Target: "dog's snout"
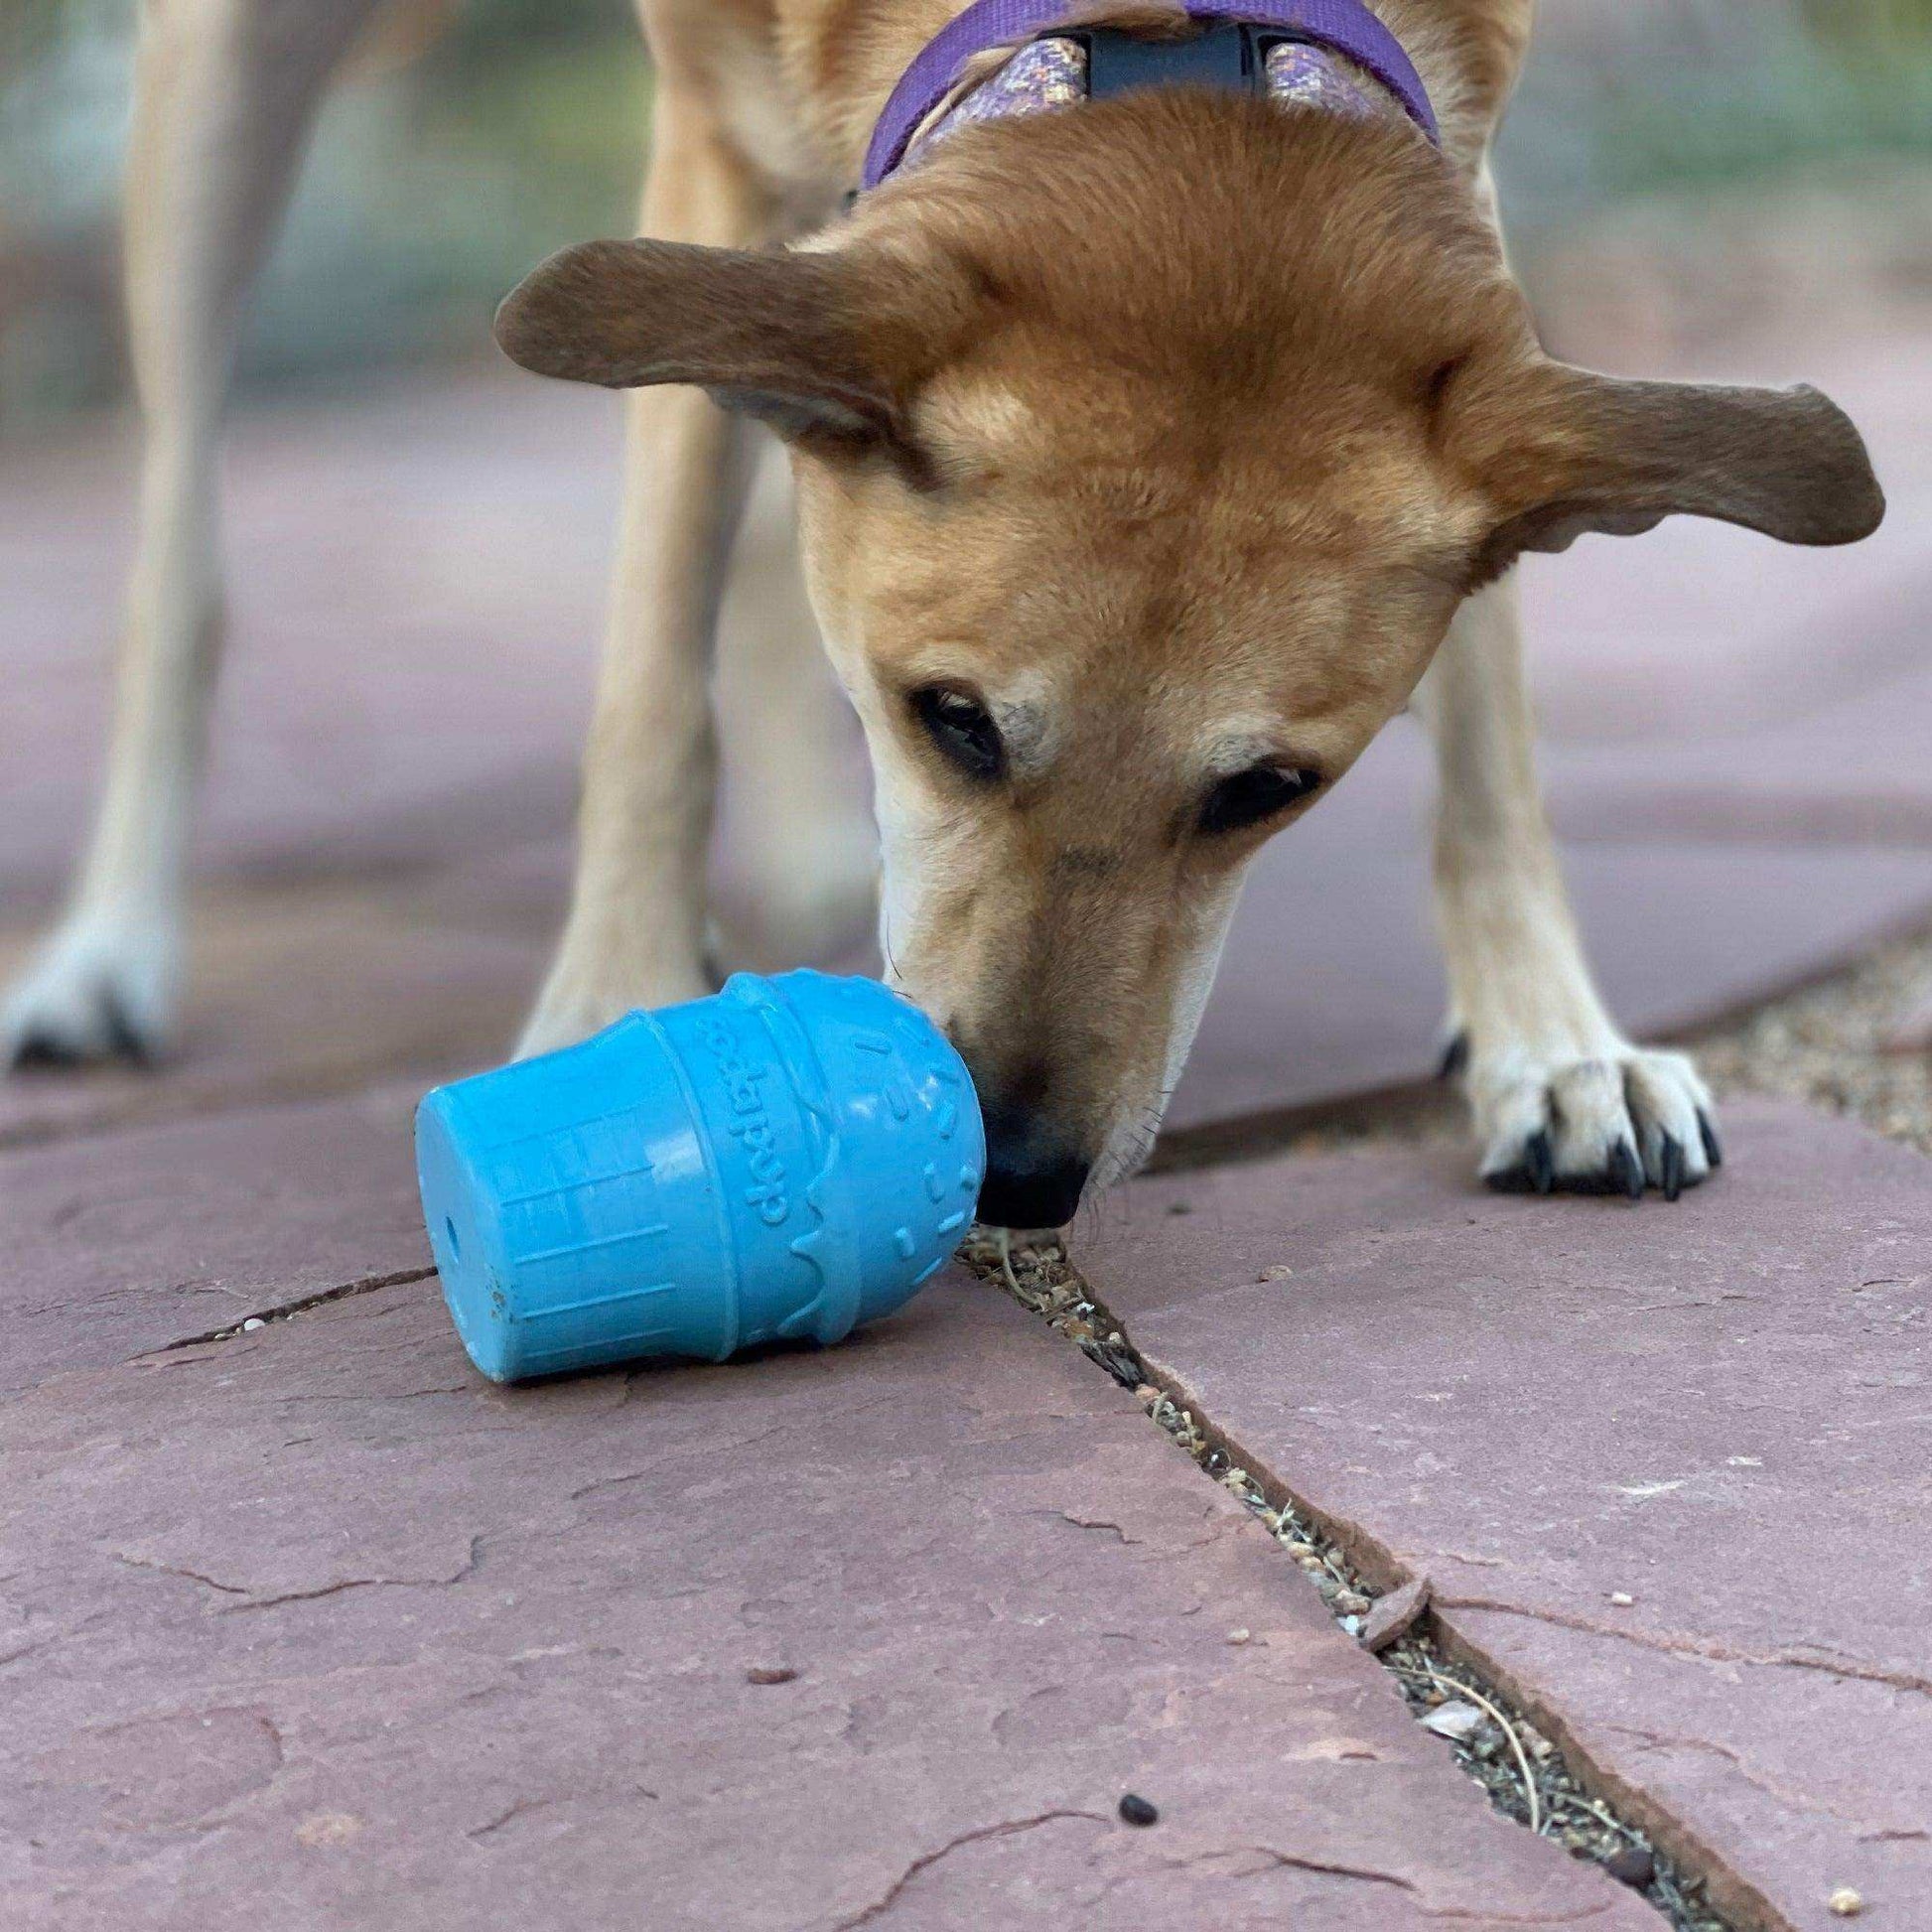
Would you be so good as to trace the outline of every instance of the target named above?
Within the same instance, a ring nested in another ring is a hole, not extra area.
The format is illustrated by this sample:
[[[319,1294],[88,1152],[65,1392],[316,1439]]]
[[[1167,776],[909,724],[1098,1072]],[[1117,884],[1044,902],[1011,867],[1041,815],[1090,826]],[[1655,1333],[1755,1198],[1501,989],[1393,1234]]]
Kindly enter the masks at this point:
[[[1058,1228],[1073,1219],[1091,1173],[1091,1162],[1066,1138],[1035,1117],[1003,1113],[996,1108],[987,1117],[988,1164],[979,1205],[979,1219],[991,1225],[1025,1229]]]

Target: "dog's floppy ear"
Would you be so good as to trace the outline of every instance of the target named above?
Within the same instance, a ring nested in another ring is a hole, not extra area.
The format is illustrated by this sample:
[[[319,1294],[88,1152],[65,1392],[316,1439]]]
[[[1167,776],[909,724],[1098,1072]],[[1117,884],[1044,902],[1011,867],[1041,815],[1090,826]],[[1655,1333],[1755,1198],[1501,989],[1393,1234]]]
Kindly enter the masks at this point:
[[[1477,558],[1477,584],[1499,576],[1524,551],[1561,551],[1587,531],[1635,535],[1680,512],[1729,521],[1795,544],[1828,545],[1854,542],[1873,532],[1883,517],[1884,499],[1860,433],[1836,404],[1809,386],[1783,390],[1612,379],[1545,360],[1528,377],[1476,405],[1485,422],[1483,479],[1502,517]]]
[[[512,360],[537,373],[619,389],[665,383],[702,386],[723,405],[761,417],[785,436],[867,443],[897,436],[905,394],[905,333],[878,281],[840,253],[749,252],[639,239],[594,241],[565,249],[542,263],[505,299],[495,319],[495,340]]]

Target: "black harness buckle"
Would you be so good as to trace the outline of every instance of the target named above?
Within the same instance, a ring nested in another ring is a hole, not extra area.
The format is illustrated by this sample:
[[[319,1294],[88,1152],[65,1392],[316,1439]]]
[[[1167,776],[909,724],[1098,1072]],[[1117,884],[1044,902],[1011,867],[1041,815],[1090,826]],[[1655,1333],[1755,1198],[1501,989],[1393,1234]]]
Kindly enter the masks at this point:
[[[1150,87],[1191,85],[1254,93],[1265,92],[1267,52],[1293,35],[1248,24],[1219,22],[1185,39],[1153,39],[1102,26],[1067,36],[1084,46],[1087,58],[1088,99],[1099,100]]]

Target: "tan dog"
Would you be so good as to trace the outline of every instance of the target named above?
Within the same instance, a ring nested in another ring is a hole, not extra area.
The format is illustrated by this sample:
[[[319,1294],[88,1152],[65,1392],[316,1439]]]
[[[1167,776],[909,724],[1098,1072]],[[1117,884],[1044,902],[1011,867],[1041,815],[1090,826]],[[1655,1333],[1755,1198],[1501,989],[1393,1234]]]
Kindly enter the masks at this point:
[[[807,574],[831,655],[870,740],[886,853],[883,942],[895,977],[952,1030],[976,1072],[992,1130],[987,1219],[1047,1226],[1143,1157],[1189,1044],[1248,861],[1335,784],[1389,719],[1414,701],[1441,747],[1440,916],[1485,1175],[1502,1184],[1679,1190],[1719,1159],[1705,1087],[1685,1057],[1634,1048],[1602,1008],[1582,955],[1534,786],[1511,568],[1519,553],[1696,512],[1810,544],[1854,541],[1876,526],[1883,504],[1857,432],[1820,395],[1609,381],[1547,360],[1504,265],[1485,177],[1485,151],[1525,48],[1531,0],[1378,0],[1441,112],[1442,156],[1397,109],[1360,120],[1196,89],[1166,89],[967,129],[841,215],[880,106],[955,0],[641,0],[660,80],[642,241],[591,243],[548,262],[505,305],[498,336],[517,360],[552,374],[635,389],[623,548],[586,779],[576,901],[524,1047],[557,1046],[631,1007],[704,991],[704,864],[716,755],[707,688],[715,612],[745,470],[739,422],[761,417],[791,444]],[[101,846],[73,927],[14,1010],[17,1039],[87,1051],[158,1016],[125,935],[171,922],[188,733],[170,712],[158,747],[152,684],[202,647],[179,600],[158,615],[137,598],[138,647]],[[1137,4],[1094,13],[1159,30],[1175,10]],[[252,251],[227,239],[219,287],[230,301]],[[327,55],[317,32],[297,36],[309,75]],[[153,528],[144,570],[180,560]]]

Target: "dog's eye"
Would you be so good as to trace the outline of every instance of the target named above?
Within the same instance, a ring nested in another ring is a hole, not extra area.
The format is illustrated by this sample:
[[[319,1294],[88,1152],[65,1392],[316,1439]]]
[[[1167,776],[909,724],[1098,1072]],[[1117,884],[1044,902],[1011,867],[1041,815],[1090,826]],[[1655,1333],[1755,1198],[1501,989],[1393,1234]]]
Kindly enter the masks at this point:
[[[1226,833],[1253,827],[1275,816],[1318,788],[1322,780],[1317,772],[1260,763],[1220,780],[1209,792],[1200,812],[1199,829],[1206,834]]]
[[[969,775],[987,781],[998,777],[1005,767],[1005,752],[997,726],[983,705],[957,690],[931,685],[911,692],[909,701],[913,713],[939,751]]]

